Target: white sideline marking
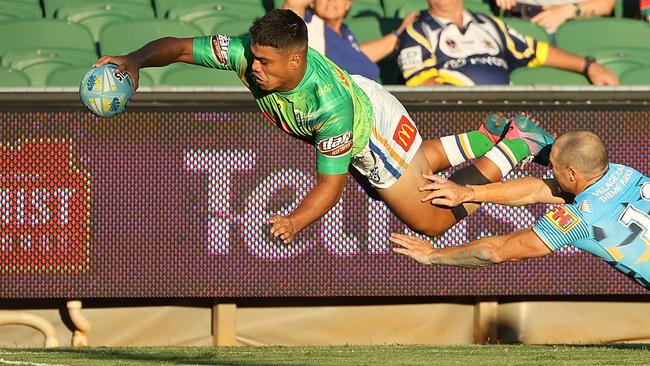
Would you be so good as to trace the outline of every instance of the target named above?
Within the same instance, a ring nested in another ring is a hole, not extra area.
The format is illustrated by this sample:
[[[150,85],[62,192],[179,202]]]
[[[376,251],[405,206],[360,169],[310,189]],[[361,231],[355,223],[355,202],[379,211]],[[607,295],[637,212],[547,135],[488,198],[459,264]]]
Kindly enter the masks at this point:
[[[66,365],[58,364],[38,363],[22,361],[12,361],[1,359],[0,360],[0,364],[12,365],[27,366],[68,366]]]

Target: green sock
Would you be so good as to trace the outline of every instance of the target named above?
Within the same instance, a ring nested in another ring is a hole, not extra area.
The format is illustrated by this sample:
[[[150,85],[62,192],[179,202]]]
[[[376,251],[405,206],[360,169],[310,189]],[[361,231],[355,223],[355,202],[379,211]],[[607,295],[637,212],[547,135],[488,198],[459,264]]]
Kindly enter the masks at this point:
[[[515,156],[518,162],[519,162],[531,154],[528,146],[522,139],[517,138],[515,139],[502,139],[502,143],[506,145]]]
[[[478,131],[470,131],[470,132],[454,135],[442,137],[440,140],[450,163],[453,166],[457,165],[469,160],[482,156],[494,146],[493,142],[483,133]]]

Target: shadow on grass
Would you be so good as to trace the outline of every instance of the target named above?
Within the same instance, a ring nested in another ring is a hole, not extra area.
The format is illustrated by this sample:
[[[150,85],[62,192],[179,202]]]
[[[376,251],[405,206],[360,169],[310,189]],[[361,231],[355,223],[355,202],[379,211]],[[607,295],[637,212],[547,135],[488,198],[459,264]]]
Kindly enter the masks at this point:
[[[221,356],[219,348],[210,349],[209,351],[196,348],[189,347],[184,350],[196,350],[196,353],[184,352],[178,348],[160,348],[158,353],[150,348],[121,348],[117,349],[113,348],[95,348],[89,349],[69,348],[47,349],[41,351],[46,353],[49,352],[73,358],[77,357],[100,361],[112,361],[129,362],[146,364],[147,363],[170,363],[206,365],[217,365],[232,366],[236,365],[265,366],[276,366],[289,364],[290,361],[284,362],[279,360],[271,363],[267,360],[256,360],[256,358],[261,358],[265,356],[261,353],[251,352],[252,353],[236,355],[229,352],[224,352]]]

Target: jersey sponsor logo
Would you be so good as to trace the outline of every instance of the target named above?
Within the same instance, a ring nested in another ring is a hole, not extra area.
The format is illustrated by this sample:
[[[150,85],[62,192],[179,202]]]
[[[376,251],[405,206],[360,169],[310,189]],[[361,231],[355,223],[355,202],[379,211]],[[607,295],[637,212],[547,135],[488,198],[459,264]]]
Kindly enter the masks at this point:
[[[593,208],[590,202],[588,201],[584,201],[579,204],[579,210],[582,212],[589,213],[593,212]]]
[[[402,116],[393,136],[393,140],[401,147],[408,152],[412,144],[415,139],[417,132],[416,128],[414,126],[406,116]]]
[[[576,215],[564,207],[560,207],[546,213],[546,218],[556,227],[563,233],[566,233],[572,229],[576,225],[580,222],[580,218]]]
[[[322,141],[318,144],[318,148],[320,152],[327,156],[334,157],[343,155],[351,150],[353,144],[352,139],[352,132],[348,131],[340,135],[334,136]]]
[[[213,35],[211,39],[211,43],[213,54],[218,64],[224,65],[228,65],[228,49],[230,41],[230,36],[222,35]]]
[[[439,49],[443,54],[453,58],[461,59],[481,55],[497,56],[501,52],[500,49],[492,37],[491,33],[480,27],[476,26],[472,23],[463,34],[456,26],[450,26],[443,29],[440,34]]]
[[[408,47],[401,50],[398,58],[398,62],[401,66],[403,70],[415,68],[421,65],[423,61],[422,50],[420,46],[414,46],[412,47]]]

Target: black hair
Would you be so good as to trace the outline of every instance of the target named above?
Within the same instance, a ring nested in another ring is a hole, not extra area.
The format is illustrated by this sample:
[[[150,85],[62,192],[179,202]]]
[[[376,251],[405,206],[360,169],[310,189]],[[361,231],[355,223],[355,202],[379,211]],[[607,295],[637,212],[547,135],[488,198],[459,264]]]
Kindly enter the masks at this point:
[[[249,30],[251,34],[253,44],[257,44],[263,46],[268,46],[283,50],[306,50],[308,42],[307,28],[302,18],[290,10],[282,9],[273,9],[262,17],[255,20]]]

